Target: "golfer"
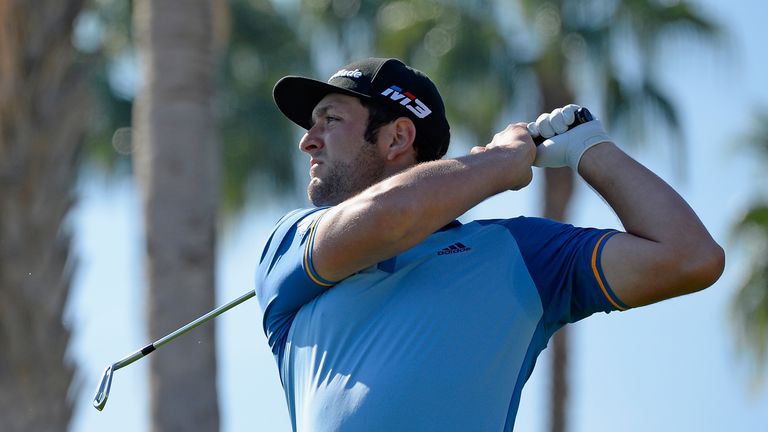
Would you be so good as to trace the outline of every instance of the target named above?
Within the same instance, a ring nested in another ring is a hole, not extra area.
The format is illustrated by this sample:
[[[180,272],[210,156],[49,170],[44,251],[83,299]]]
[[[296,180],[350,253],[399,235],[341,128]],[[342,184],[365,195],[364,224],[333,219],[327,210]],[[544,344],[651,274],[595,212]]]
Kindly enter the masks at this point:
[[[541,116],[532,124],[511,124],[494,136],[490,143],[456,159],[443,159],[451,139],[443,102],[435,85],[422,73],[395,59],[370,58],[345,66],[325,82],[288,75],[274,86],[274,101],[287,118],[307,130],[298,147],[309,156],[308,196],[314,207],[290,212],[278,222],[264,249],[256,273],[257,295],[264,313],[263,327],[276,359],[294,431],[512,431],[522,389],[541,351],[558,328],[598,312],[621,311],[700,290],[716,282],[724,267],[724,253],[686,202],[666,183],[616,147],[597,119],[569,129],[578,106],[570,105]],[[578,227],[529,216],[458,223],[458,217],[490,196],[527,187],[535,167],[571,167],[614,209],[626,231]],[[531,137],[548,138],[537,148]]]

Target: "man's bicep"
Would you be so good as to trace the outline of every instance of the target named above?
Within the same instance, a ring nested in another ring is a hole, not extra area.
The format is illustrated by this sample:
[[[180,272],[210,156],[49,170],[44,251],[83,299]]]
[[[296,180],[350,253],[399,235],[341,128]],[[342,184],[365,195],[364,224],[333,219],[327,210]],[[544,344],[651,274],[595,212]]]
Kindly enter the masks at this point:
[[[601,255],[601,265],[606,279],[616,296],[624,303],[632,307],[648,305],[668,298],[666,287],[674,282],[671,278],[671,274],[665,270],[675,258],[664,255],[662,247],[656,242],[623,232],[615,235],[607,240]]]

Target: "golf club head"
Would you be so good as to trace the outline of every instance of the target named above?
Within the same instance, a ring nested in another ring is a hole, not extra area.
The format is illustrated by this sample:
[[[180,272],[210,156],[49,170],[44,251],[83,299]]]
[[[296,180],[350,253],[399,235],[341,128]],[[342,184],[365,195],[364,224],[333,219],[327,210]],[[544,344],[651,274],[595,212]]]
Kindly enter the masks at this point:
[[[112,365],[108,366],[105,369],[98,388],[93,401],[93,405],[97,410],[101,411],[106,404],[109,394],[111,386],[112,378],[112,371],[113,373]]]

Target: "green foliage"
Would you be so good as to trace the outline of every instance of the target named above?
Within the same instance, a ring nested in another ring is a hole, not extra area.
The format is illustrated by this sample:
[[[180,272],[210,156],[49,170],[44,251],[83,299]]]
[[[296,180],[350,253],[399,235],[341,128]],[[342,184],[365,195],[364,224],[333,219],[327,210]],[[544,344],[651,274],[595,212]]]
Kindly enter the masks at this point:
[[[85,140],[84,149],[85,161],[108,172],[127,172],[130,168],[130,143],[124,140],[118,145],[119,136],[116,132],[131,127],[132,101],[115,95],[108,82],[107,72],[102,61],[98,61],[96,69],[92,70],[89,78],[92,90],[96,97],[97,105],[99,109],[94,115]]]
[[[513,98],[515,61],[508,53],[502,31],[493,21],[488,19],[493,13],[488,2],[480,2],[470,8],[446,2],[438,12],[423,19],[413,19],[408,27],[400,32],[382,25],[376,40],[376,51],[405,59],[421,68],[437,82],[441,84],[441,90],[447,102],[447,113],[452,123],[466,128],[481,142],[488,140],[496,128],[501,113]]]
[[[216,105],[222,152],[221,205],[226,214],[234,212],[244,204],[251,180],[260,173],[258,190],[279,193],[294,185],[295,179],[292,166],[292,154],[295,144],[294,130],[279,112],[272,101],[271,89],[275,82],[288,71],[308,71],[308,50],[297,38],[289,17],[281,15],[268,0],[229,0],[227,35],[220,35],[225,41],[218,68]],[[82,42],[84,54],[97,58],[91,74],[92,89],[101,107],[94,116],[86,142],[85,153],[87,163],[111,173],[131,171],[130,127],[134,90],[132,86],[138,74],[131,36],[131,3],[117,0],[93,0],[88,10],[83,14],[80,25],[89,28]]]
[[[688,1],[683,0],[671,2],[652,0],[559,0],[545,1],[523,0],[523,10],[536,36],[533,44],[537,49],[535,63],[548,62],[537,69],[550,71],[540,82],[541,87],[555,87],[545,94],[570,85],[575,66],[587,64],[588,76],[580,75],[571,91],[575,94],[584,89],[578,85],[591,78],[591,84],[602,90],[601,98],[605,106],[601,116],[610,122],[612,131],[631,139],[625,140],[631,145],[646,139],[645,130],[663,125],[672,133],[671,142],[678,146],[677,153],[681,159],[685,153],[684,140],[677,106],[657,80],[654,68],[660,64],[656,58],[662,44],[675,38],[698,39],[709,42],[716,40],[721,33],[717,24],[702,14]]]
[[[735,230],[742,242],[749,245],[752,257],[749,272],[741,283],[738,291],[733,299],[732,314],[738,330],[740,345],[752,354],[756,365],[765,365],[768,360],[768,203],[760,203],[752,207],[736,225]]]
[[[530,96],[532,92],[517,92],[519,87],[532,85],[519,77],[536,75],[538,85],[552,93],[575,93],[569,86],[574,64],[587,61],[604,94],[605,116],[613,122],[614,130],[625,130],[636,140],[652,121],[667,125],[673,133],[681,133],[676,106],[653,79],[651,53],[667,33],[684,28],[700,35],[717,35],[717,27],[693,9],[687,1],[663,2],[644,0],[589,0],[525,1],[521,3],[526,20],[511,24],[519,11],[495,0],[416,0],[382,1],[366,0],[299,0],[282,3],[279,11],[270,0],[229,0],[230,30],[220,62],[217,105],[224,164],[222,183],[223,207],[229,211],[241,206],[256,172],[263,189],[280,192],[294,184],[293,158],[296,133],[272,104],[271,87],[284,73],[311,73],[310,58],[318,65],[340,57],[342,62],[369,55],[398,57],[429,74],[441,86],[451,124],[471,133],[479,143],[488,140],[498,126],[502,115],[518,95]],[[130,166],[129,148],[116,132],[131,125],[132,93],[115,78],[131,64],[131,3],[114,0],[93,0],[87,13],[96,21],[99,61],[91,79],[102,108],[94,118],[86,149],[87,159],[108,170]],[[640,69],[629,74],[617,66],[616,39],[637,46]]]
[[[658,64],[655,57],[661,44],[672,37],[690,35],[712,41],[720,34],[718,26],[686,1],[666,2],[647,0],[522,0],[520,11],[499,1],[406,0],[383,2],[360,0],[301,0],[302,11],[314,17],[312,23],[334,36],[338,50],[349,56],[362,52],[397,57],[425,71],[439,83],[447,103],[449,119],[453,125],[463,126],[481,140],[488,138],[500,120],[500,115],[516,96],[530,97],[531,93],[515,90],[531,84],[520,77],[534,75],[545,99],[556,94],[570,102],[578,91],[602,89],[599,95],[605,106],[602,117],[612,122],[612,130],[624,131],[630,143],[642,142],[650,125],[663,125],[670,131],[680,160],[686,155],[677,106],[656,80],[653,67]],[[550,109],[561,101],[543,100],[543,106],[534,110]],[[578,67],[586,64],[592,80],[578,74]],[[631,66],[626,66],[627,51],[637,57]],[[511,15],[521,12],[523,16],[517,23]],[[360,36],[361,28],[371,34]]]
[[[753,151],[757,152],[758,156],[768,161],[768,108],[761,109],[758,109],[753,124],[753,131],[744,138]]]
[[[756,367],[757,377],[762,377],[768,363],[768,201],[764,194],[762,199],[756,201],[734,225],[733,230],[734,237],[750,256],[749,268],[734,297],[731,310],[737,333],[740,347],[750,353]],[[768,110],[762,110],[756,117],[754,129],[746,139],[761,158],[768,160]]]
[[[93,114],[84,143],[84,162],[108,172],[130,172],[130,144],[124,139],[119,142],[115,133],[122,128],[131,128],[132,96],[115,76],[116,68],[132,57],[131,32],[131,15],[132,1],[125,2],[110,0],[91,0],[81,13],[76,25],[74,42],[82,57],[87,57],[92,65],[89,78],[90,86],[98,108]]]
[[[428,74],[438,85],[446,102],[447,116],[452,126],[464,127],[482,142],[486,142],[495,130],[504,108],[508,106],[513,96],[516,61],[511,54],[511,46],[498,22],[494,19],[496,2],[485,0],[466,1],[434,0],[388,1],[336,1],[302,0],[302,13],[310,17],[320,30],[331,35],[337,46],[332,48],[344,53],[346,62],[358,57],[377,56],[398,58]],[[348,10],[337,7],[343,2],[359,6]],[[361,37],[359,29],[363,29],[369,33]]]
[[[619,3],[616,16],[618,22],[624,20],[631,21],[631,29],[637,33],[636,40],[642,45],[647,45],[649,48],[660,43],[665,37],[670,36],[666,32],[688,32],[697,37],[712,39],[720,34],[720,29],[714,22],[709,20],[697,11],[689,1],[666,2],[643,0],[626,0]]]
[[[289,71],[294,72],[307,71],[309,54],[304,45],[299,42],[290,23],[290,18],[280,15],[268,1],[231,0],[231,32],[227,50],[223,59],[219,81],[219,122],[223,146],[224,175],[222,179],[223,187],[223,203],[225,211],[237,210],[244,202],[250,181],[256,173],[260,173],[259,181],[270,183],[260,185],[262,189],[273,193],[284,191],[295,184],[292,153],[296,145],[295,131],[275,106],[271,92],[275,82]]]

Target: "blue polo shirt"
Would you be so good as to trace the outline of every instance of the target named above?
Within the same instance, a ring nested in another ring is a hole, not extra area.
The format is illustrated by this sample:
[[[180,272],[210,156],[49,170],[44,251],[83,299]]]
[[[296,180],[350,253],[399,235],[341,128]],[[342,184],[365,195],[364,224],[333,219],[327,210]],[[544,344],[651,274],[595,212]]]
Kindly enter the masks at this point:
[[[474,221],[465,225],[455,221],[404,253],[359,272],[335,284],[319,277],[312,266],[311,248],[315,226],[325,209],[296,210],[280,220],[266,245],[256,272],[256,291],[264,314],[263,327],[277,362],[293,427],[297,431],[512,431],[523,385],[531,374],[537,357],[557,329],[595,313],[627,309],[606,284],[599,257],[606,240],[617,231],[575,227],[545,219],[521,217],[511,219]]]

